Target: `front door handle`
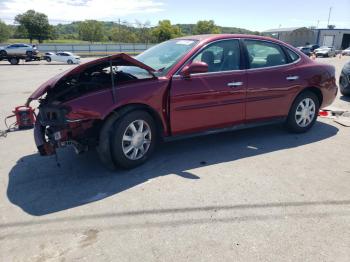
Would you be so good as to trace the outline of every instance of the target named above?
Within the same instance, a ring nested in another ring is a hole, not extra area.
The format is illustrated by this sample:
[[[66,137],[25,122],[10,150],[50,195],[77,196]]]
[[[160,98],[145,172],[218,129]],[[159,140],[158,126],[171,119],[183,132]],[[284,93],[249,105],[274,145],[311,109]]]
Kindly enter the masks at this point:
[[[294,81],[299,79],[299,76],[289,76],[285,78],[287,79],[286,80],[290,81]]]
[[[243,82],[231,82],[227,83],[227,86],[230,87],[236,87],[244,85],[243,84]]]

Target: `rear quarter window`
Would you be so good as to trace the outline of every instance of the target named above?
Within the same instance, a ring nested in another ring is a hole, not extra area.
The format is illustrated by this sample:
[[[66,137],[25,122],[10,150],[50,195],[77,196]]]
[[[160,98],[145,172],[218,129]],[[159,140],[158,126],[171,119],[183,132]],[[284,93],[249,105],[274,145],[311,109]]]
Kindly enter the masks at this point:
[[[294,62],[298,60],[299,59],[299,55],[297,54],[293,51],[288,48],[286,48],[286,51],[289,57],[291,62]]]

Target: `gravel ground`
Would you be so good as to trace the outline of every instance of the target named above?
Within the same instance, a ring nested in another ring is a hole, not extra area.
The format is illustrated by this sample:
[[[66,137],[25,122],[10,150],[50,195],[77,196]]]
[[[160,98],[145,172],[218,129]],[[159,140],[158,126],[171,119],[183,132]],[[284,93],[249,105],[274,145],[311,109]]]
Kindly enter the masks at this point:
[[[77,157],[70,148],[59,152],[57,165],[54,157],[39,157],[36,152],[31,130],[12,133],[0,141],[0,261],[304,261],[350,261],[350,147],[350,129],[323,118],[319,120],[311,131],[301,135],[289,134],[281,126],[272,126],[210,136],[163,144],[151,160],[144,165],[131,171],[108,172],[100,164],[94,151]],[[71,66],[42,62],[12,66],[0,61],[0,120],[4,118],[15,105],[22,104],[37,86],[52,76]],[[321,61],[335,65],[339,74],[341,67],[350,57],[317,59]],[[339,96],[333,106],[350,111],[350,99]]]

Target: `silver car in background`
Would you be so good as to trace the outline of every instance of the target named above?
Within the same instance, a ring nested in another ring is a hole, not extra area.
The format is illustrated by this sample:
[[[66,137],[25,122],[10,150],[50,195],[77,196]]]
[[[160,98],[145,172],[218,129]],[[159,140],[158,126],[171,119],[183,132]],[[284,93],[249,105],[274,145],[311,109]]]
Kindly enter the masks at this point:
[[[38,51],[36,46],[35,45],[23,44],[12,44],[5,47],[0,47],[0,56],[17,55],[23,55],[32,56],[38,54]]]
[[[348,47],[348,48],[343,50],[342,53],[342,55],[346,56],[344,55],[346,55],[350,56],[350,47]]]
[[[314,52],[317,57],[321,56],[322,57],[332,57],[336,56],[336,51],[334,47],[332,46],[322,46],[314,50]]]

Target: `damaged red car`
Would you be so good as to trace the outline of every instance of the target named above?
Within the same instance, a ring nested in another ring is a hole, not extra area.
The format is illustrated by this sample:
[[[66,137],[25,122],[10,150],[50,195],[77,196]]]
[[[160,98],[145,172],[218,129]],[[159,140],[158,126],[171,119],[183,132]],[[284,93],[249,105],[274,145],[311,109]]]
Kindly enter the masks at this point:
[[[27,106],[33,100],[39,100],[38,115],[34,131],[36,144],[41,155],[54,154],[58,148],[72,145],[78,153],[96,147],[103,163],[110,168],[120,167],[131,168],[139,165],[146,161],[154,151],[157,141],[182,138],[196,135],[207,134],[281,122],[285,123],[289,130],[300,133],[308,130],[314,125],[320,108],[330,105],[335,98],[338,90],[335,79],[335,68],[329,65],[316,63],[298,50],[278,40],[258,36],[221,34],[192,36],[170,40],[155,46],[133,58],[125,54],[119,54],[95,60],[78,66],[55,77],[43,84],[28,98]]]

